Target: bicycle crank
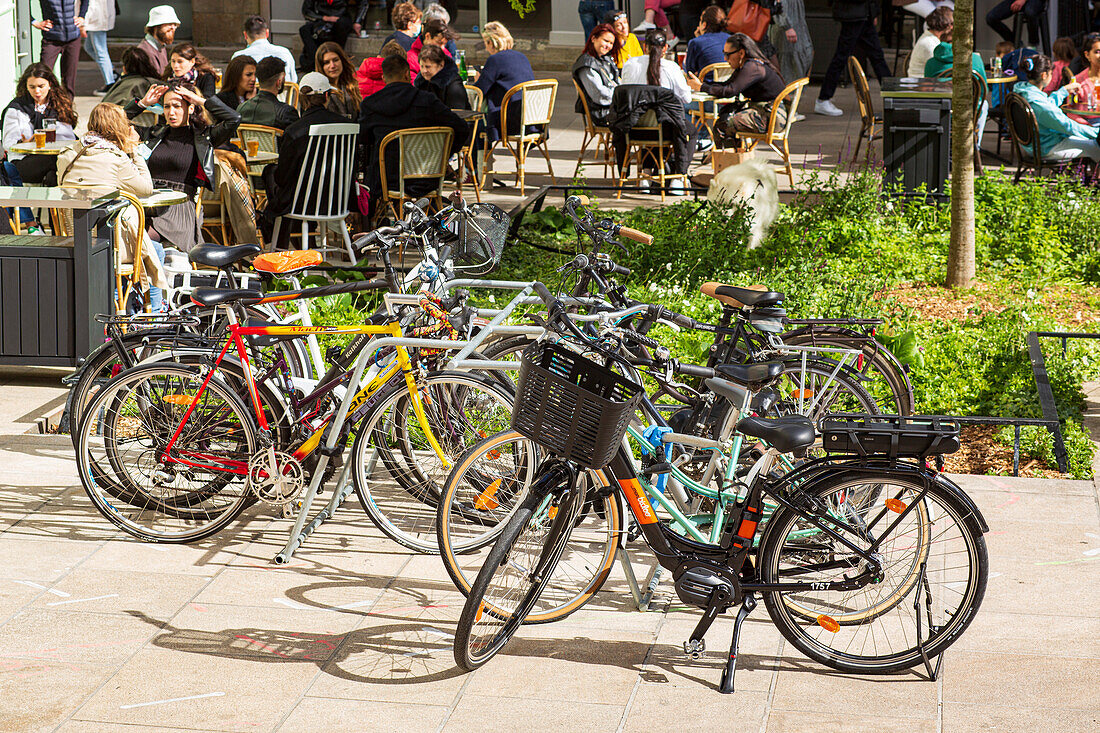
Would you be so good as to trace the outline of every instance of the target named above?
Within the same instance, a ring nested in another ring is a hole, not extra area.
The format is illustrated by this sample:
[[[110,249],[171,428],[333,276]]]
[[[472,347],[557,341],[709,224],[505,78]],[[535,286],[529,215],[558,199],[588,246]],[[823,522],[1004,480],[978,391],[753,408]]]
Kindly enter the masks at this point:
[[[298,496],[305,485],[305,473],[302,465],[294,456],[268,448],[255,453],[249,460],[247,486],[260,500],[270,505],[284,508],[284,513]]]

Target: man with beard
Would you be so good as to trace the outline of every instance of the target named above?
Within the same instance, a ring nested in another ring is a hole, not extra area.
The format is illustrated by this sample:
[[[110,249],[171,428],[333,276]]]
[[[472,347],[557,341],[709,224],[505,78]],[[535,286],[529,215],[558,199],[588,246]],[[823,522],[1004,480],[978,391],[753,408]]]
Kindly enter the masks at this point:
[[[168,64],[168,51],[174,41],[175,33],[181,23],[174,9],[168,5],[161,5],[150,8],[146,28],[146,34],[144,40],[137,46],[145,52],[158,76],[162,76]]]

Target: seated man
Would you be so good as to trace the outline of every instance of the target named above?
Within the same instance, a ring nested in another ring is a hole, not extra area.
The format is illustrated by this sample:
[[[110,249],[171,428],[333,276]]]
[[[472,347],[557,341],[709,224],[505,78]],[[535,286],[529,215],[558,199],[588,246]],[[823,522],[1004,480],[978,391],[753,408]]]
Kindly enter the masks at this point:
[[[276,218],[290,211],[307,149],[306,139],[311,125],[336,124],[345,124],[349,121],[344,117],[326,109],[329,93],[333,88],[325,76],[318,72],[310,72],[302,77],[300,88],[302,111],[301,117],[290,124],[278,142],[279,162],[264,167],[262,176],[267,197],[267,207],[257,215],[258,223],[265,240],[270,243]],[[280,234],[280,241],[275,243],[277,249],[288,249],[291,226],[283,224]]]
[[[415,88],[411,83],[407,59],[398,57],[386,57],[382,63],[382,72],[386,87],[363,100],[360,109],[360,140],[366,153],[365,178],[370,189],[372,215],[383,202],[379,153],[381,141],[392,131],[414,128],[445,126],[454,130],[451,154],[457,153],[466,142],[469,135],[468,125],[432,93]],[[397,189],[398,149],[395,144],[387,149],[387,172],[389,189]],[[413,196],[421,196],[434,189],[433,181],[415,180],[406,184],[406,192]]]
[[[284,130],[292,123],[299,119],[299,114],[295,108],[279,100],[276,96],[282,92],[285,84],[285,65],[281,58],[270,56],[259,61],[256,68],[257,92],[253,97],[241,103],[237,110],[241,117],[241,123],[264,125]]]
[[[303,43],[303,49],[299,61],[299,67],[304,73],[314,67],[314,58],[318,47],[324,42],[334,42],[343,47],[353,29],[354,23],[350,15],[346,0],[303,0],[302,15],[306,22],[300,29],[299,34]]]
[[[1005,24],[1004,20],[1017,13],[1022,12],[1028,27],[1028,33],[1032,45],[1036,46],[1039,33],[1037,18],[1047,12],[1047,0],[1003,0],[989,11],[986,17],[987,25],[991,28],[1006,41],[1015,41],[1012,29]]]

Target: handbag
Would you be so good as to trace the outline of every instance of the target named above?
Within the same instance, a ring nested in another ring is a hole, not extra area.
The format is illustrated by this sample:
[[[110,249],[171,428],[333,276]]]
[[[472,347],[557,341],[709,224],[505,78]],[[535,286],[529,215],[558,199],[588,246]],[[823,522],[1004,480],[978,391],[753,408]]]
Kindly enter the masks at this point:
[[[361,215],[366,216],[370,216],[370,190],[368,187],[356,182],[356,195],[357,207]]]
[[[754,0],[735,0],[727,13],[726,28],[729,33],[742,33],[757,42],[762,40],[771,21],[773,2],[763,4]]]

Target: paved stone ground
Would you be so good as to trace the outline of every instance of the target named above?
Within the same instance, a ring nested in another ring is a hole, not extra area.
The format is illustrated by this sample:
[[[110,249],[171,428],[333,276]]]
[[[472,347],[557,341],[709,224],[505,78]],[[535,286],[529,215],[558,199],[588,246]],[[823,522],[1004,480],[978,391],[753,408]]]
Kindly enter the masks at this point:
[[[837,674],[806,659],[781,638],[761,607],[746,625],[736,694],[725,696],[715,691],[732,623],[720,620],[709,636],[710,657],[692,662],[679,652],[699,612],[633,610],[618,566],[607,587],[587,608],[556,624],[524,628],[501,655],[475,674],[459,674],[451,659],[451,639],[462,602],[436,557],[412,555],[379,535],[354,501],[309,539],[288,567],[274,567],[270,560],[284,542],[289,522],[254,515],[196,546],[156,546],[128,539],[95,512],[80,487],[67,437],[22,434],[62,395],[53,373],[0,370],[0,730],[126,731],[147,730],[586,730],[691,729],[905,731],[1086,731],[1100,726],[1100,589],[1100,511],[1094,482],[960,477],[989,520],[990,579],[984,604],[971,629],[947,652],[939,683],[911,673],[880,677]],[[635,552],[639,573],[646,558]]]

